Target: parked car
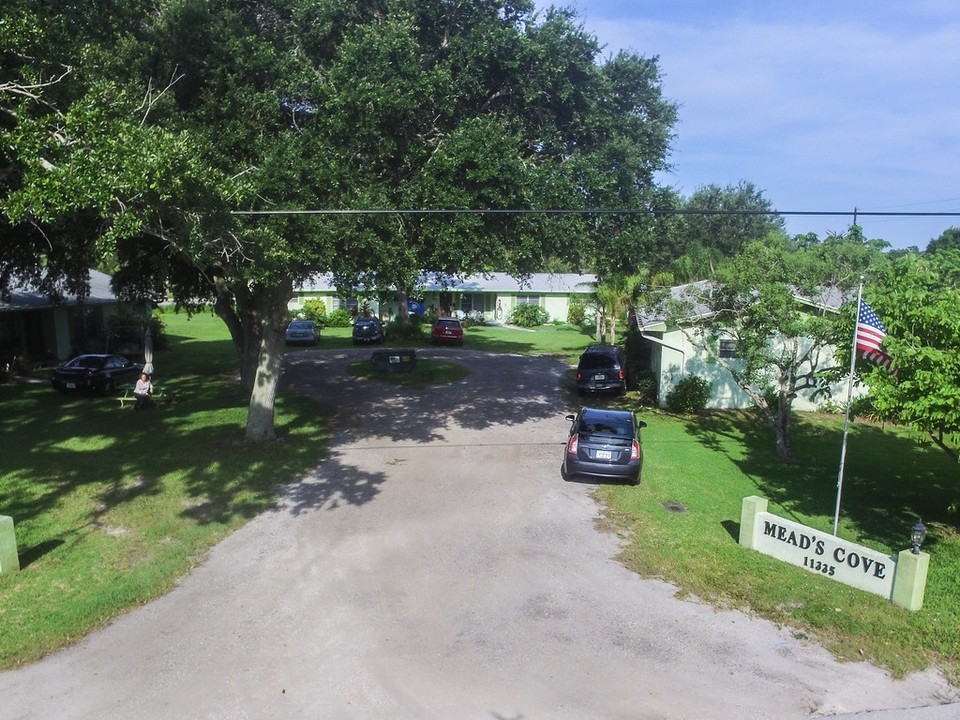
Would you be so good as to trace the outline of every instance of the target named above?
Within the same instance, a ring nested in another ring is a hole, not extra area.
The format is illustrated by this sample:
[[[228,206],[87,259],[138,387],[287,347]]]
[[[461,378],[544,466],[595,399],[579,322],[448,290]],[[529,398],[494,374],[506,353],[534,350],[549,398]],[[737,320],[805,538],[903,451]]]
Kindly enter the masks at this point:
[[[624,480],[638,485],[641,476],[643,457],[640,429],[647,426],[645,422],[637,421],[634,412],[584,407],[575,415],[568,415],[567,419],[571,421],[569,437],[565,447],[563,463],[564,478],[580,475]]]
[[[309,320],[294,320],[287,326],[285,340],[287,345],[316,345],[318,336],[317,328],[314,322]]]
[[[143,369],[143,365],[132,361],[123,356],[114,354],[83,354],[73,358],[56,369],[51,380],[52,386],[63,393],[78,391],[113,393],[118,386],[136,381]]]
[[[431,340],[434,345],[448,343],[462,346],[464,339],[464,331],[461,323],[459,319],[450,317],[440,317],[433,323],[431,334]]]
[[[626,367],[626,357],[624,351],[617,345],[598,344],[589,346],[580,356],[576,373],[577,389],[580,394],[603,392],[613,392],[622,394],[626,392],[628,381]]]
[[[385,335],[383,323],[377,318],[373,317],[357,317],[353,324],[352,337],[354,345],[373,343],[384,343]]]

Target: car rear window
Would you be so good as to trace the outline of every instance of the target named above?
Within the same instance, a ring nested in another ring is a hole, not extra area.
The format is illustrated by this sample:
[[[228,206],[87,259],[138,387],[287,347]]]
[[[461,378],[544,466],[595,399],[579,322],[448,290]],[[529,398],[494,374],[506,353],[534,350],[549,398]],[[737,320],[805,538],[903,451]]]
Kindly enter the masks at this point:
[[[625,423],[619,423],[607,421],[601,421],[597,422],[590,422],[584,423],[584,430],[589,433],[594,434],[614,435],[624,437],[632,437],[633,434],[631,426]]]
[[[580,360],[580,368],[586,370],[606,368],[611,368],[617,365],[615,358],[604,354],[594,353],[583,355]]]

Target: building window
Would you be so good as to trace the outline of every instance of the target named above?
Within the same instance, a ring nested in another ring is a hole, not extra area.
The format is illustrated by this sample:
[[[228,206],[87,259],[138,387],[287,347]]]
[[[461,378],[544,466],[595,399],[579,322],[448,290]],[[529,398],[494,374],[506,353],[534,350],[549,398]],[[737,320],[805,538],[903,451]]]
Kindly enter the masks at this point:
[[[479,293],[465,293],[460,296],[460,309],[463,313],[468,314],[475,312],[483,312],[485,309],[484,295]]]
[[[516,305],[533,305],[540,306],[540,295],[516,295]]]
[[[339,308],[347,309],[351,315],[357,314],[359,307],[358,298],[349,298],[345,299],[341,298],[335,298],[335,309],[341,309]]]
[[[722,339],[719,344],[719,357],[725,359],[734,359],[738,357],[736,345],[736,341],[731,339]]]

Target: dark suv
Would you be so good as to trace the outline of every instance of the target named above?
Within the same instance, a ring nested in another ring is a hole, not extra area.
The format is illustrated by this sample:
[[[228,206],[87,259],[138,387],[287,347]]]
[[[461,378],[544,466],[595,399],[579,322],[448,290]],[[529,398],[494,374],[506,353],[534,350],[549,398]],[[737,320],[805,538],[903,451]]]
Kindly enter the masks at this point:
[[[581,355],[579,359],[576,376],[578,392],[582,394],[590,392],[613,392],[623,395],[626,391],[628,382],[625,353],[619,346],[601,344],[589,346]]]
[[[377,318],[373,317],[357,317],[353,323],[352,340],[355,345],[370,343],[380,344],[384,342],[385,336],[383,323]]]

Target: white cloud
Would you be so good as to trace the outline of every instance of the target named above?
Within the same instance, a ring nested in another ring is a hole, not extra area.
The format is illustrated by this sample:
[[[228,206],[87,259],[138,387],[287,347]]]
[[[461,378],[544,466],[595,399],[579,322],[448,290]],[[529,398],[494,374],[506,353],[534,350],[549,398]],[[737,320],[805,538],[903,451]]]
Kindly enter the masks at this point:
[[[864,16],[831,12],[816,20],[810,14],[788,21],[770,17],[753,20],[741,13],[722,18],[718,9],[708,20],[694,25],[682,17],[650,19],[622,17],[590,19],[590,1],[579,2],[587,30],[597,35],[610,53],[622,48],[660,59],[665,96],[681,105],[673,161],[677,172],[666,181],[687,193],[707,183],[725,184],[744,179],[756,183],[777,208],[797,210],[851,210],[855,207],[886,211],[923,206],[922,211],[960,211],[958,176],[960,169],[960,105],[956,88],[960,70],[960,7],[944,2],[911,3],[898,11],[862,6],[872,14]],[[947,227],[960,224],[960,218],[939,218],[930,220],[875,221],[895,246],[922,245]],[[787,220],[792,232],[844,228],[842,220]]]

